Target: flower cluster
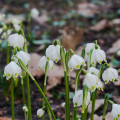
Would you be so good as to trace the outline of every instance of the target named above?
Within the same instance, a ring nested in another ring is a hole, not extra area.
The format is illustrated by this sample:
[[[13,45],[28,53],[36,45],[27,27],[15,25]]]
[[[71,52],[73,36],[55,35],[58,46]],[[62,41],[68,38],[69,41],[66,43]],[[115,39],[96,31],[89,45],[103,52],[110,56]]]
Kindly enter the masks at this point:
[[[13,47],[15,51],[18,47],[18,51],[19,50],[16,54],[13,54],[12,61],[7,65],[6,66],[4,70],[4,76],[6,76],[7,80],[8,80],[13,77],[15,81],[18,76],[22,77],[22,69],[19,65],[18,58],[26,65],[28,65],[29,62],[30,64],[30,55],[22,50],[26,40],[23,39],[25,38],[21,35],[17,33],[15,34],[13,34],[8,37],[8,39],[9,45]]]

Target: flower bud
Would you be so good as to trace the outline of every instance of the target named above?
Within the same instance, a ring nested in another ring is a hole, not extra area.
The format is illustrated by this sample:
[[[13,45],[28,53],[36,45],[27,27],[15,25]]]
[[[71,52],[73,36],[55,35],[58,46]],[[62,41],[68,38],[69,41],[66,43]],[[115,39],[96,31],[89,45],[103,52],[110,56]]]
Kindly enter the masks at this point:
[[[17,47],[22,49],[24,45],[24,43],[25,41],[23,36],[18,34],[19,33],[14,33],[16,34],[13,34],[8,37],[8,41],[9,45],[15,47],[13,48]]]
[[[85,63],[84,59],[80,56],[76,55],[72,55],[72,56],[68,62],[68,66],[71,71],[74,69],[80,69],[81,64],[82,65],[85,65]]]
[[[23,110],[24,112],[28,112],[28,110],[27,106],[23,106]]]
[[[20,77],[22,73],[22,69],[13,61],[12,61],[7,65],[5,66],[4,71],[4,76],[6,76],[7,80],[11,78],[12,76],[15,80],[19,75]]]
[[[120,117],[120,105],[116,104],[114,104],[113,103],[112,108],[111,114],[114,120],[118,120]]]
[[[97,76],[98,76],[99,72],[99,70],[94,67],[90,67],[88,71],[88,72]]]
[[[108,81],[113,81],[113,82],[117,79],[118,81],[119,77],[118,79],[118,73],[116,69],[112,68],[108,68],[103,72],[102,77],[102,78],[105,82],[106,83],[110,82]]]
[[[37,117],[39,118],[43,116],[45,112],[42,108],[40,109],[38,109],[37,112]]]
[[[87,43],[85,49],[85,60],[87,61],[89,54],[92,49],[95,50],[95,44],[93,43]],[[100,46],[96,45],[98,46],[98,49],[100,49]]]
[[[19,51],[16,55],[19,59],[21,59],[24,64],[27,65],[28,65],[29,62],[30,64],[30,55],[27,53],[23,51]],[[15,56],[14,59],[17,64],[18,62],[18,60]]]
[[[73,100],[74,106],[81,106],[83,103],[83,90],[79,90],[75,92],[75,97],[74,95]],[[87,108],[88,103],[89,105],[90,99],[90,92],[88,92],[87,95],[86,103],[85,105]]]
[[[52,70],[53,68],[54,62],[52,60],[48,60],[50,59],[45,56],[43,56],[40,60],[38,64],[38,68],[39,70],[43,68],[45,72],[46,62],[49,61],[48,66],[48,70]]]
[[[33,18],[37,18],[39,15],[39,11],[35,8],[34,7],[31,11],[31,17]]]
[[[50,45],[46,50],[46,56],[50,59],[51,59],[57,63],[61,58],[60,53],[60,46],[58,45],[54,46],[56,45]]]

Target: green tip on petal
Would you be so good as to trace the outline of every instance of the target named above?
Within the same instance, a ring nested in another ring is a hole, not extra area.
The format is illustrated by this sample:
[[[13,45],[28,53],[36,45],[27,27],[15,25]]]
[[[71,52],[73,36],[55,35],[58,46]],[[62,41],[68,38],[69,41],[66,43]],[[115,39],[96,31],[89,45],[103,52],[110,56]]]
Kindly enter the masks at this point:
[[[118,114],[118,117],[120,117],[120,114]]]
[[[89,55],[89,53],[86,54]]]
[[[17,73],[15,73],[15,76],[17,76]]]
[[[92,86],[92,90],[95,90],[95,86]]]
[[[53,70],[53,67],[52,68]]]
[[[77,65],[76,68],[79,69],[80,67],[81,66]]]
[[[30,63],[30,61],[27,62]]]
[[[49,60],[49,57],[47,57],[47,60]]]
[[[94,65],[94,62],[91,63]]]
[[[70,70],[72,71],[73,70],[71,66]]]
[[[116,80],[112,79],[112,83],[113,82]]]
[[[95,83],[98,85],[98,82]]]
[[[100,59],[99,63],[101,64],[102,62]]]
[[[55,59],[55,62],[58,62],[58,59]]]
[[[10,77],[10,74],[8,74],[8,77]]]
[[[107,82],[109,81],[105,80],[105,84],[109,83]]]
[[[39,71],[41,68],[42,67],[39,67]]]

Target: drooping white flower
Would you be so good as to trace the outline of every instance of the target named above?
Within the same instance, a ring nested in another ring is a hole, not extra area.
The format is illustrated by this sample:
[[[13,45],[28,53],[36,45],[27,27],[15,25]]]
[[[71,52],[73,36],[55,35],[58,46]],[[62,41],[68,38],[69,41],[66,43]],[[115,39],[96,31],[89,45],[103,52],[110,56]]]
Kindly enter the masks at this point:
[[[14,47],[15,49],[15,47],[22,48],[23,48],[24,44],[25,41],[23,36],[17,33],[13,34],[8,37],[8,41],[9,45]]]
[[[43,116],[45,112],[42,108],[40,109],[38,109],[37,112],[37,117],[39,117],[39,118]]]
[[[64,101],[61,105],[61,107],[65,107],[65,103]]]
[[[8,32],[3,32],[2,36],[0,37],[3,39],[4,39],[9,36],[12,32],[12,30],[10,29],[8,30],[6,31]]]
[[[20,77],[22,73],[22,69],[13,61],[12,61],[7,65],[5,66],[4,71],[4,77],[5,75],[7,80],[11,78],[12,76],[15,80],[19,75]]]
[[[3,14],[0,14],[0,21],[3,21],[5,17],[5,14],[1,13]]]
[[[20,26],[20,22],[23,21],[15,18],[12,18],[11,21],[16,31],[19,31],[21,27]]]
[[[105,82],[106,83],[110,82],[108,81],[113,81],[113,82],[117,79],[118,81],[119,77],[118,79],[118,73],[116,69],[112,68],[108,68],[103,72],[102,77],[102,78]]]
[[[29,62],[30,64],[30,55],[27,53],[23,51],[19,51],[16,55],[19,59],[21,59],[24,64],[27,65]],[[17,64],[18,62],[18,60],[15,56],[14,59]]]
[[[120,56],[120,50],[117,51],[117,56]]]
[[[31,17],[33,18],[37,18],[39,15],[39,11],[35,8],[34,7],[31,11]]]
[[[52,70],[53,68],[54,62],[45,56],[43,56],[40,60],[38,64],[38,68],[39,70],[43,68],[45,70],[47,60],[48,62],[49,60],[48,70]]]
[[[104,51],[99,49],[95,49],[92,54],[91,59],[91,64],[93,64],[93,65],[97,63],[97,62],[101,64],[104,60],[106,63],[106,55]]]
[[[87,73],[84,79],[83,84],[83,85],[87,85],[88,89],[92,91],[93,91],[98,87],[97,84],[97,83],[99,80],[97,76],[90,73]]]
[[[75,92],[75,97],[74,95],[73,99],[74,107],[77,102],[77,106],[81,106],[83,103],[83,90],[79,90]],[[90,92],[88,92],[87,95],[87,97],[85,106],[87,107],[88,103],[89,105],[90,99]]]
[[[120,105],[118,104],[114,104],[113,103],[112,108],[111,114],[114,120],[118,120],[120,117]]]
[[[85,61],[87,61],[89,54],[92,49],[95,50],[95,44],[93,43],[87,43],[85,49]],[[99,44],[98,46],[97,44],[98,48],[99,50],[100,48]]]
[[[81,56],[77,55],[72,55],[72,56],[68,62],[68,66],[71,71],[74,69],[80,69],[81,64],[82,65],[85,65],[85,61],[84,60]]]
[[[93,74],[97,76],[98,76],[99,72],[99,70],[98,69],[94,67],[90,67],[88,71],[88,72]]]
[[[51,59],[57,63],[61,58],[60,53],[60,46],[58,45],[54,46],[56,45],[50,45],[46,50],[46,56],[50,59]]]
[[[24,112],[28,112],[28,110],[27,106],[23,106],[23,110]]]

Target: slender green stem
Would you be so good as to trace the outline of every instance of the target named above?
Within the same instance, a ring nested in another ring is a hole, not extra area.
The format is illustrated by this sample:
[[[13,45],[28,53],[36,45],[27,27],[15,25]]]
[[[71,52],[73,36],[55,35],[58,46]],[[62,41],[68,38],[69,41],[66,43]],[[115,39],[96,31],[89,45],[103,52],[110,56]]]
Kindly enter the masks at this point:
[[[85,120],[85,114],[86,102],[88,91],[88,89],[86,85],[83,87],[83,100],[82,107],[81,116],[81,120]]]
[[[9,47],[7,45],[7,65],[9,62]]]
[[[53,117],[53,120],[56,120],[56,118],[52,109],[44,93],[39,85],[36,80],[33,80],[36,85],[37,86],[39,90],[46,102],[47,106],[48,106],[51,113]]]
[[[91,116],[91,120],[94,120],[94,111],[95,105],[95,101],[97,94],[97,88],[92,94],[92,107]]]
[[[25,120],[28,120],[28,113],[26,112],[24,112],[25,116]]]
[[[83,67],[82,65],[79,70],[77,72],[75,82],[75,91],[79,90],[78,89],[80,76],[81,70]]]
[[[65,94],[66,92],[65,99],[65,118],[66,116],[65,120],[70,120],[70,109],[69,96],[69,76],[67,76],[67,72],[65,71],[64,70],[65,82]]]
[[[103,113],[102,120],[105,120],[105,117],[108,104],[109,97],[108,93],[105,97],[104,105],[103,109]]]
[[[26,78],[27,86],[27,96],[28,108],[28,112],[29,120],[32,120],[31,105],[30,95],[30,91],[29,80],[29,76],[27,72],[26,74]]]
[[[25,97],[24,86],[24,82],[22,77],[21,79],[21,83],[22,93],[23,101],[23,105],[25,105]]]
[[[85,109],[84,117],[86,117],[84,119],[86,120],[87,118],[87,117],[88,105]]]
[[[77,108],[78,107],[74,106],[73,111],[73,115],[72,120],[77,120]]]
[[[15,120],[15,116],[14,105],[14,80],[15,79],[11,78],[11,99],[12,111],[12,120]]]

